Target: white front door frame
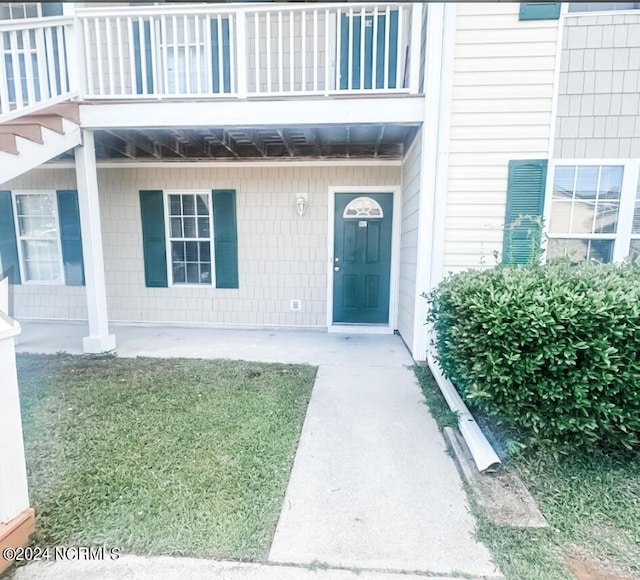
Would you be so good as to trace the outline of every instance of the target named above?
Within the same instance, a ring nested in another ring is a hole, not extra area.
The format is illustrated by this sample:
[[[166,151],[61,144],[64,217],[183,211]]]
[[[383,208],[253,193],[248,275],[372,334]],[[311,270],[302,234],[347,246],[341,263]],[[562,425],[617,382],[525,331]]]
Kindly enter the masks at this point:
[[[327,280],[327,332],[344,333],[392,334],[397,328],[400,254],[401,200],[401,185],[377,186],[364,186],[330,186],[328,190]],[[382,325],[334,324],[333,319],[334,249],[335,217],[335,199],[336,193],[353,193],[366,195],[368,193],[391,193],[393,198],[392,239],[389,301],[389,324]]]

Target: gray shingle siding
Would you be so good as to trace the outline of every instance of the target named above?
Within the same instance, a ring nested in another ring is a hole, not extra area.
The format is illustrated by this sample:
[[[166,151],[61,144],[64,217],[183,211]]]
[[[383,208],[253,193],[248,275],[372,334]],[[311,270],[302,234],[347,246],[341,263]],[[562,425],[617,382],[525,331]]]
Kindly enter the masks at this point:
[[[603,14],[586,21],[584,17],[567,17],[563,41],[560,71],[554,156],[558,158],[603,157],[635,157],[640,153],[640,14],[618,14],[614,20],[611,15]]]

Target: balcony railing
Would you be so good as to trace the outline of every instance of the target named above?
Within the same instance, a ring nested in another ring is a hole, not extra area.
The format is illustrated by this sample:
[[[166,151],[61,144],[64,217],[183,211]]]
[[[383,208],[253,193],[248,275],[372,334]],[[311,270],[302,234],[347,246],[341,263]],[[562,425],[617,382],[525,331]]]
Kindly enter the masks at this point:
[[[420,62],[422,8],[420,4],[388,3],[294,5],[282,4],[137,6],[105,8],[77,8],[74,16],[19,20],[0,23],[3,57],[0,66],[0,120],[14,115],[18,111],[74,94],[86,99],[183,98],[237,98],[308,95],[417,93]]]
[[[0,21],[0,120],[9,119],[46,105],[69,98],[75,94],[69,78],[69,51],[73,19],[68,17],[51,17],[47,18]]]

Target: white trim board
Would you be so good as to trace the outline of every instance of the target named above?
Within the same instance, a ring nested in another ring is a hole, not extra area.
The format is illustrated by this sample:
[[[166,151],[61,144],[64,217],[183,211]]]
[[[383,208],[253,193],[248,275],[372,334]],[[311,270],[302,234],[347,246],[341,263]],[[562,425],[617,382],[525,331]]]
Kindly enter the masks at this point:
[[[550,117],[549,144],[548,145],[548,159],[553,159],[555,144],[558,102],[559,96],[559,89],[560,69],[565,21],[565,17],[568,12],[568,4],[562,2],[561,7],[561,15],[558,21],[558,26],[556,44],[555,65],[553,86],[552,103]]]
[[[427,301],[421,296],[422,292],[430,290],[433,284],[433,267],[439,267],[439,261],[434,265],[434,257],[444,250],[437,245],[445,241],[438,227],[438,238],[434,237],[434,220],[439,219],[444,220],[444,216],[437,216],[436,211],[446,211],[446,204],[441,196],[446,194],[445,168],[441,165],[447,162],[448,154],[440,155],[448,150],[448,144],[441,141],[447,134],[447,128],[440,129],[440,124],[450,121],[441,117],[448,110],[442,101],[449,90],[445,85],[452,82],[454,55],[453,45],[446,44],[446,38],[455,36],[456,17],[451,11],[456,5],[432,3],[428,5],[427,30],[426,35],[427,39],[424,86],[439,88],[433,92],[432,98],[425,100],[423,132],[422,136],[417,251],[417,260],[415,282],[413,343],[411,347],[412,356],[417,362],[426,360],[428,345],[428,329],[425,323],[428,311]],[[445,190],[438,193],[438,185],[445,186]]]
[[[328,192],[328,205],[327,262],[327,332],[358,334],[356,333],[377,333],[392,334],[397,327],[399,282],[401,218],[402,200],[402,189],[400,185],[393,186],[330,186]],[[393,197],[393,216],[392,220],[391,261],[389,299],[389,323],[377,325],[339,324],[333,324],[333,264],[335,224],[335,193],[391,193]]]

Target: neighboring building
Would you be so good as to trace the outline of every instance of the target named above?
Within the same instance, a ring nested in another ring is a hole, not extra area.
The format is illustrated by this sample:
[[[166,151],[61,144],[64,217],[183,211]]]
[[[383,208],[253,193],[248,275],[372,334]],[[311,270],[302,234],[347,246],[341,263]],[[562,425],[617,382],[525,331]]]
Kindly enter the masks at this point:
[[[399,332],[417,360],[426,359],[426,301],[420,296],[450,271],[493,265],[495,252],[514,262],[525,261],[532,245],[518,215],[543,215],[548,234],[547,255],[616,261],[640,255],[640,4],[474,3],[193,4],[122,5],[0,3],[0,268],[10,277],[14,316],[18,318],[89,320],[85,351],[97,352],[115,347],[109,322],[317,328],[354,332]]]

